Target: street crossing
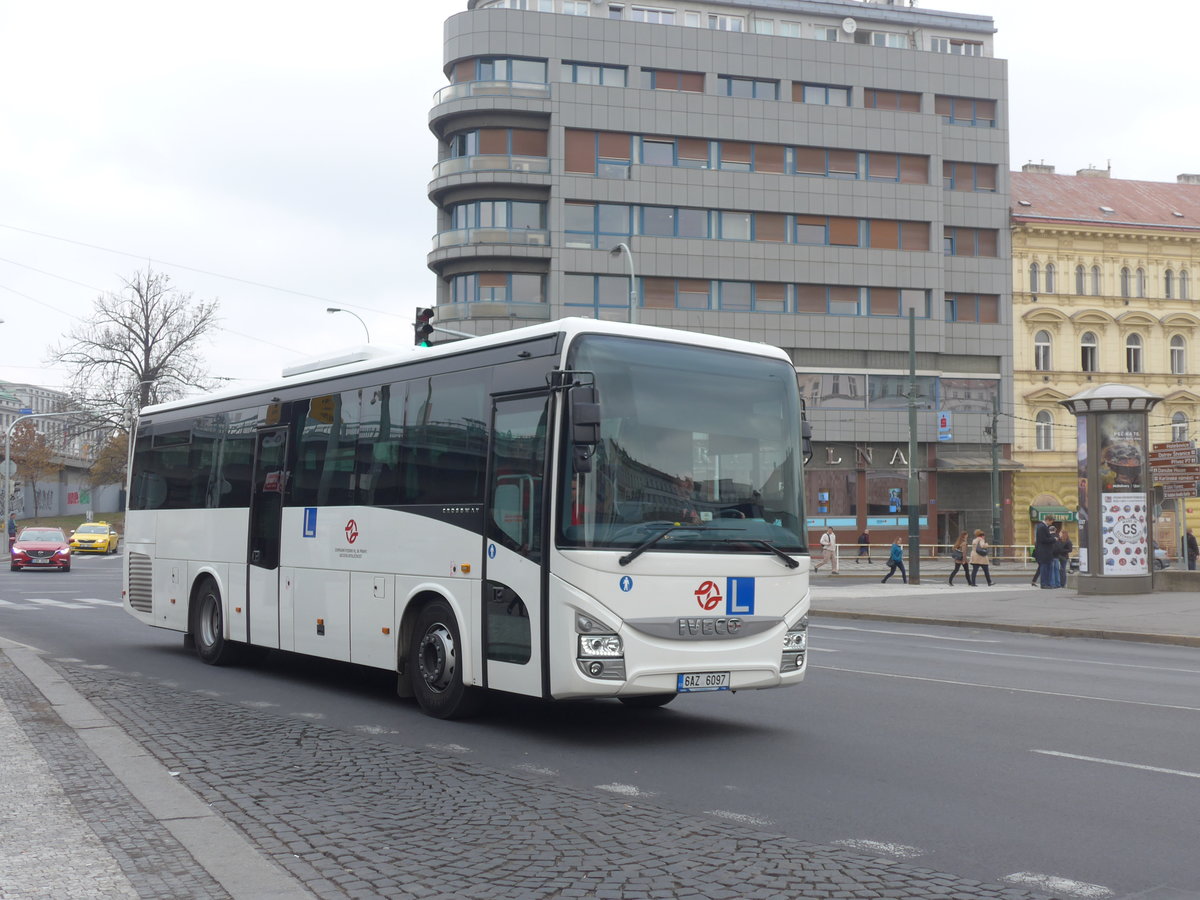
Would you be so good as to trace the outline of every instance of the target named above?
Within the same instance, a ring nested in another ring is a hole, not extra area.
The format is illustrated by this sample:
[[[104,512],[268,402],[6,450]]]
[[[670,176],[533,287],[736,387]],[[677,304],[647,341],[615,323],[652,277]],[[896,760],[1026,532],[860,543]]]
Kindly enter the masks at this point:
[[[0,595],[0,608],[21,608],[34,610],[43,609],[94,609],[100,607],[121,607],[122,603],[116,600],[97,598],[72,598],[68,600],[40,597],[6,599]]]

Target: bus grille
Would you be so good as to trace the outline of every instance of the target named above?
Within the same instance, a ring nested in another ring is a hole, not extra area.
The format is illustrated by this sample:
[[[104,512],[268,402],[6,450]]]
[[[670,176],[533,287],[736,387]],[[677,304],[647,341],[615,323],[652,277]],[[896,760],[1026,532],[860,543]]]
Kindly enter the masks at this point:
[[[145,554],[133,552],[129,552],[127,556],[128,560],[128,602],[133,609],[146,614],[152,613],[152,567],[151,558]]]

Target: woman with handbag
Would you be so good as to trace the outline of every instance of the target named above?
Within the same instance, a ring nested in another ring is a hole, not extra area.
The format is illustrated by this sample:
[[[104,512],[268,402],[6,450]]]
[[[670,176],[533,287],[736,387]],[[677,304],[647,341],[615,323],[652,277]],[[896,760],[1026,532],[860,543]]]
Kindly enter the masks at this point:
[[[992,586],[993,582],[990,576],[989,559],[989,548],[984,533],[981,529],[976,529],[974,538],[971,544],[971,551],[969,560],[972,567],[971,575],[969,579],[972,586],[977,586],[978,571],[982,568],[988,586]]]
[[[967,531],[963,531],[951,549],[950,555],[954,563],[954,568],[949,577],[948,584],[953,585],[955,577],[961,569],[967,581],[971,583],[966,556],[969,540]]]

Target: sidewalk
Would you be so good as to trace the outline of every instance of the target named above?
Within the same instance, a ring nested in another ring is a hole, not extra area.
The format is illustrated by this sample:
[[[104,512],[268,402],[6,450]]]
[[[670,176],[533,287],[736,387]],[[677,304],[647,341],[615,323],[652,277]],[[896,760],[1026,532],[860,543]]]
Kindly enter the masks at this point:
[[[940,560],[922,561],[920,570],[921,584],[903,584],[898,574],[885,584],[879,582],[888,569],[880,563],[856,565],[843,559],[837,577],[820,570],[812,578],[812,615],[937,624],[964,625],[1051,635],[1115,639],[1200,647],[1200,592],[1166,591],[1135,595],[1081,595],[1071,588],[1044,590],[1030,585],[1032,570],[1013,564],[992,567],[994,586],[969,587],[960,572],[953,587],[946,583],[951,566]]]

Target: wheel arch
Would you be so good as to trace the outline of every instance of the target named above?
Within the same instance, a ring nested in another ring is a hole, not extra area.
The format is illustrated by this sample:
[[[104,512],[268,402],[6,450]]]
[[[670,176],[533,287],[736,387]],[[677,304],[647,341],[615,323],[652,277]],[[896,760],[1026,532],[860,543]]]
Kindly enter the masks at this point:
[[[407,670],[407,657],[414,630],[414,624],[422,609],[430,603],[439,600],[448,603],[458,623],[460,637],[467,635],[467,644],[471,643],[469,630],[471,623],[463,603],[455,594],[440,587],[421,585],[416,588],[406,601],[399,624],[396,648],[397,694],[406,698],[414,696],[412,685],[412,673]],[[476,676],[478,668],[475,662],[475,652],[460,658],[464,683],[470,685],[477,684]]]

